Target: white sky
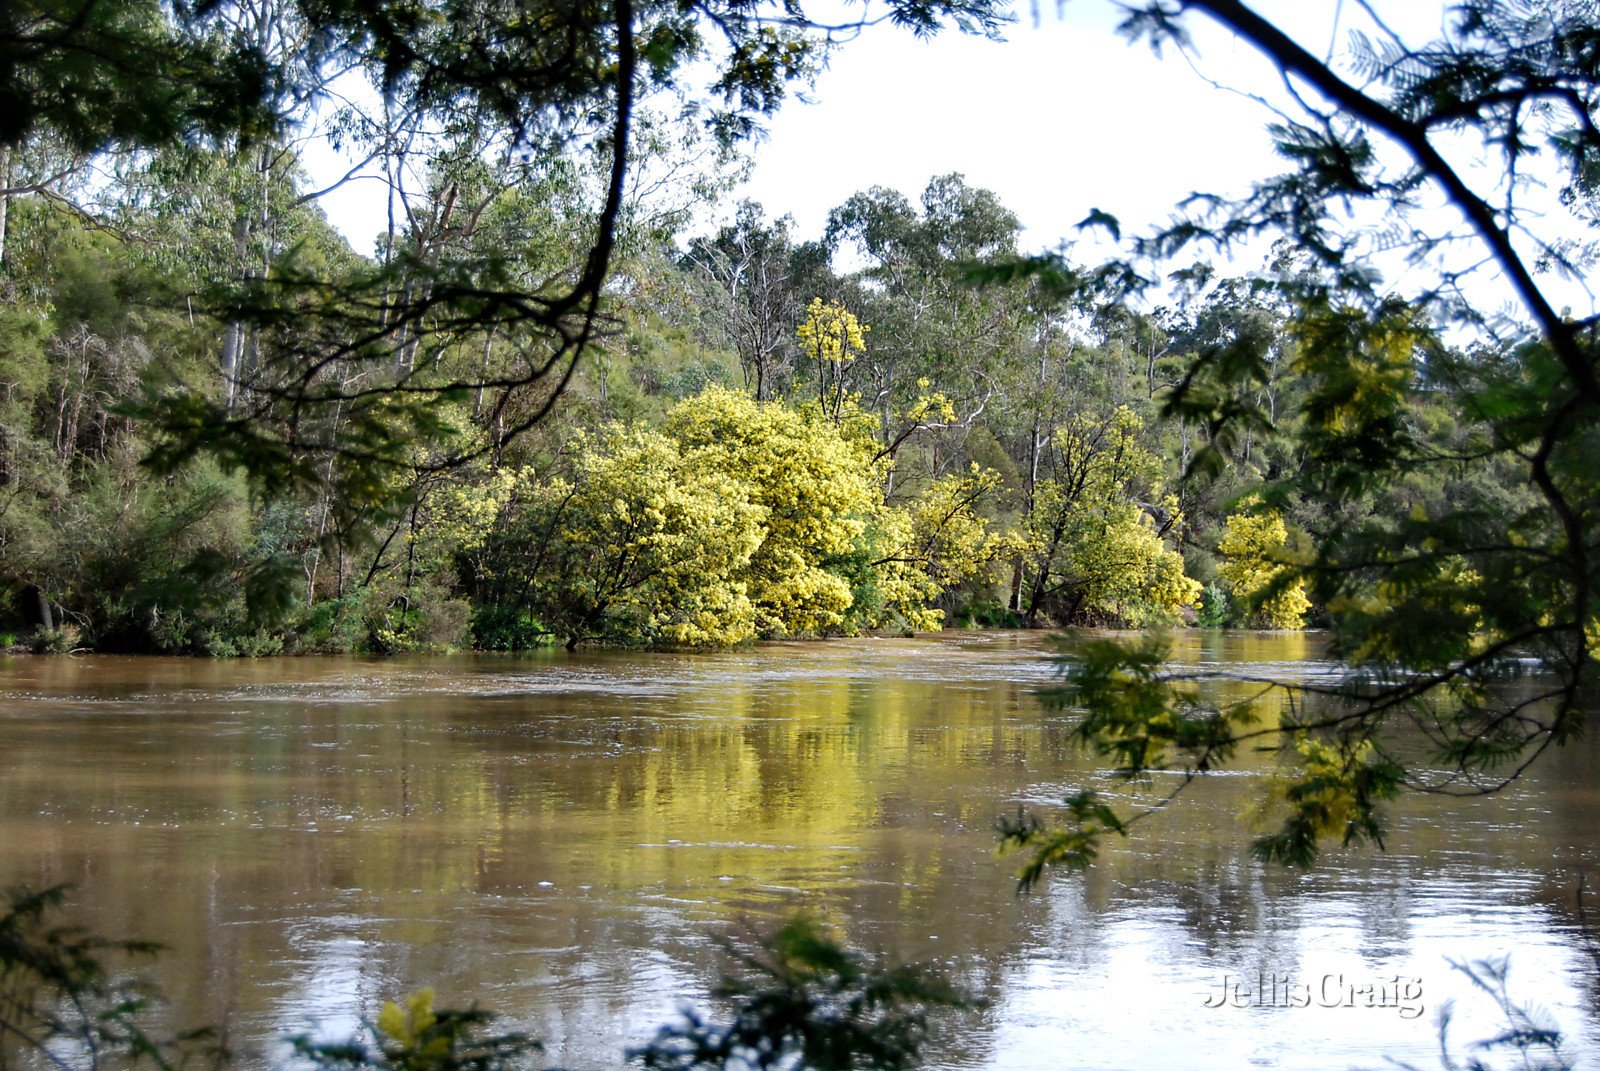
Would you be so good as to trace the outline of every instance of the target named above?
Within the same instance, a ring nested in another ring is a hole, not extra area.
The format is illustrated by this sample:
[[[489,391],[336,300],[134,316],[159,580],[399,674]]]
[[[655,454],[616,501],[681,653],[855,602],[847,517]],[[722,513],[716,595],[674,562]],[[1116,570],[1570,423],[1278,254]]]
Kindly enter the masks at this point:
[[[1197,54],[1193,63],[1170,47],[1158,58],[1146,42],[1132,44],[1115,34],[1116,11],[1107,0],[1069,0],[1060,12],[1047,0],[1036,21],[1025,10],[1000,43],[947,32],[927,42],[890,30],[874,31],[840,51],[811,94],[814,104],[790,102],[771,124],[771,138],[756,150],[753,176],[743,192],[776,214],[792,214],[803,237],[819,234],[829,209],[871,184],[897,189],[914,200],[933,175],[960,171],[972,185],[993,189],[1025,224],[1025,246],[1039,250],[1076,235],[1074,226],[1096,206],[1120,218],[1125,233],[1166,221],[1179,201],[1192,192],[1243,193],[1250,179],[1282,169],[1264,129],[1274,114],[1234,89],[1282,98],[1276,74],[1254,50],[1198,18],[1192,20]],[[1345,52],[1355,4],[1335,0],[1266,0],[1253,6],[1276,20],[1318,55]],[[1419,41],[1437,34],[1445,6],[1437,0],[1403,0],[1389,4]]]
[[[1158,60],[1146,44],[1131,45],[1113,34],[1103,4],[1076,3],[1060,19],[1053,13],[1011,27],[1002,43],[947,32],[928,42],[891,32],[875,32],[841,50],[810,95],[815,103],[790,102],[771,124],[769,139],[755,150],[753,177],[742,192],[777,214],[792,214],[802,237],[819,235],[829,210],[872,184],[897,189],[914,201],[932,176],[960,171],[971,185],[991,189],[1024,222],[1026,246],[1045,249],[1074,234],[1074,226],[1096,206],[1119,217],[1127,228],[1164,221],[1178,201],[1197,188],[1236,189],[1271,166],[1274,156],[1263,129],[1269,115],[1259,104],[1209,86],[1175,53]],[[1231,42],[1220,42],[1206,57],[1224,76],[1243,65]]]
[[[856,192],[878,185],[898,190],[915,202],[931,176],[960,171],[971,185],[992,189],[1025,224],[1024,247],[1038,251],[1074,240],[1073,258],[1091,264],[1112,252],[1100,234],[1079,235],[1074,226],[1096,207],[1119,217],[1126,235],[1163,223],[1191,191],[1242,194],[1252,179],[1281,170],[1265,129],[1273,112],[1239,90],[1282,100],[1277,74],[1255,51],[1198,17],[1192,19],[1197,54],[1192,61],[1169,47],[1159,59],[1145,42],[1130,44],[1112,31],[1117,16],[1110,0],[1068,0],[1060,10],[1046,0],[1036,21],[1026,9],[999,43],[947,31],[928,42],[884,26],[841,48],[804,101],[791,99],[769,124],[769,136],[752,149],[752,175],[722,209],[727,217],[740,196],[761,202],[769,216],[792,215],[799,239],[819,237],[828,212]],[[1259,0],[1253,5],[1318,56],[1348,54],[1350,29],[1366,24],[1356,0]],[[330,216],[360,250],[384,224],[381,185],[356,182],[324,200]],[[1438,36],[1447,5],[1443,0],[1373,0],[1383,17],[1413,44]],[[1258,266],[1262,249],[1235,260],[1242,270]]]
[[[1069,0],[1060,13],[1046,0],[1036,25],[1025,9],[1000,43],[947,31],[928,41],[884,25],[840,49],[805,100],[790,99],[769,125],[769,137],[752,149],[753,177],[738,195],[760,201],[772,215],[791,214],[804,238],[820,234],[828,210],[873,184],[900,190],[914,201],[932,176],[960,171],[972,185],[991,188],[1024,222],[1030,247],[1053,247],[1095,205],[1123,218],[1125,226],[1163,221],[1179,199],[1195,189],[1235,190],[1273,164],[1264,126],[1272,116],[1262,105],[1209,85],[1172,49],[1159,60],[1145,43],[1131,45],[1113,33],[1114,9],[1106,0]],[[357,180],[322,200],[334,224],[363,251],[385,224],[381,184]],[[1205,74],[1219,81],[1272,91],[1271,71],[1250,49],[1217,32],[1197,34]],[[1339,0],[1269,0],[1261,9],[1300,24],[1321,53]],[[338,177],[338,161],[308,159],[316,179]],[[1438,26],[1436,0],[1398,0],[1406,8],[1435,11],[1425,28]]]

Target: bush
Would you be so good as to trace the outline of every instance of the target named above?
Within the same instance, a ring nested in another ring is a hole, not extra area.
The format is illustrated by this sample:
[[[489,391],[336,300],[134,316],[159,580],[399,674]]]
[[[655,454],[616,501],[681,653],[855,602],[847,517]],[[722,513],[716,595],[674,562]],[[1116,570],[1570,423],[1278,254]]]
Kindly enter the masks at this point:
[[[1025,626],[1025,620],[1021,614],[993,600],[973,602],[959,609],[954,616],[955,625],[964,628],[999,629],[1017,629]]]
[[[481,605],[474,608],[471,620],[471,642],[476,649],[495,651],[522,651],[555,644],[555,635],[527,610],[516,606]]]
[[[1225,590],[1219,584],[1211,583],[1204,588],[1196,622],[1197,627],[1208,629],[1216,629],[1225,627],[1229,624],[1233,614],[1231,602]]]
[[[417,601],[400,594],[390,601],[386,610],[370,616],[368,646],[377,653],[392,654],[414,651],[450,649],[468,641],[471,607],[466,601],[419,590]]]
[[[341,596],[316,603],[306,614],[298,627],[295,642],[298,650],[308,653],[348,653],[361,647],[367,641],[369,626],[367,621],[368,589],[362,588]]]
[[[370,1027],[371,1041],[359,1037],[336,1043],[316,1043],[304,1035],[290,1039],[294,1052],[315,1068],[331,1071],[501,1071],[527,1066],[527,1059],[542,1050],[542,1044],[520,1033],[488,1034],[485,1029],[495,1016],[475,1008],[459,1011],[434,1008],[434,991],[425,988],[408,999],[404,1007],[392,1002],[385,1005],[376,1022]]]
[[[64,654],[79,649],[82,639],[81,631],[72,623],[63,623],[60,627],[52,629],[38,629],[31,638],[29,645],[33,652],[39,654]]]

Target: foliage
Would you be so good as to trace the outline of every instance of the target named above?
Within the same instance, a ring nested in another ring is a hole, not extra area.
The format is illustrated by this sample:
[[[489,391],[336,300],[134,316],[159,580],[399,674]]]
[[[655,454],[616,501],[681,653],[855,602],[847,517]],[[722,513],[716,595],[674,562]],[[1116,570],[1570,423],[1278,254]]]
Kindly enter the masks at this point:
[[[34,654],[67,654],[78,650],[82,637],[77,627],[69,623],[64,623],[60,628],[40,629],[34,633],[30,640],[29,648]]]
[[[866,336],[871,328],[861,324],[853,313],[838,302],[825,302],[820,298],[813,298],[806,310],[806,316],[796,331],[802,352],[809,358],[815,368],[819,406],[837,422],[841,419],[845,398],[847,377],[845,366],[866,353]]]
[[[519,651],[535,649],[553,642],[553,633],[527,610],[519,607],[505,607],[489,605],[475,607],[471,619],[472,646],[477,650],[496,651]]]
[[[1066,798],[1066,819],[1047,826],[1035,816],[1020,810],[1015,820],[1003,819],[995,826],[1000,837],[999,855],[1003,856],[1018,852],[1031,853],[1016,874],[1019,894],[1031,891],[1043,877],[1048,867],[1062,867],[1072,870],[1081,870],[1091,865],[1098,855],[1100,843],[1105,833],[1126,834],[1126,829],[1111,807],[1092,792],[1078,792]]]
[[[65,903],[67,888],[58,886],[40,891],[18,888],[7,890],[0,908],[0,1069],[26,1065],[28,1058],[42,1056],[55,1067],[153,1066],[167,1071],[190,1061],[220,1057],[209,1031],[193,1031],[169,1039],[149,1034],[141,1023],[151,995],[137,980],[112,973],[105,962],[108,956],[150,956],[158,947],[142,941],[108,939],[80,927],[55,923],[53,916]]]
[[[584,443],[572,481],[558,480],[532,490],[520,508],[514,539],[536,546],[533,560],[526,565],[525,603],[529,611],[573,646],[587,640],[691,646],[738,644],[755,636],[757,614],[743,577],[763,540],[764,507],[751,501],[747,487],[661,433],[615,428],[593,445]]]
[[[1561,1033],[1545,1013],[1512,997],[1509,985],[1510,962],[1508,956],[1469,962],[1450,961],[1452,968],[1467,977],[1475,987],[1492,1000],[1505,1023],[1499,1033],[1473,1041],[1467,1047],[1468,1054],[1459,1059],[1452,1054],[1450,1033],[1455,1020],[1454,1001],[1447,1002],[1439,1011],[1439,1061],[1444,1071],[1493,1071],[1497,1067],[1518,1068],[1522,1071],[1570,1071],[1576,1065],[1564,1054]],[[1406,1071],[1421,1071],[1415,1065],[1398,1063]],[[1505,1063],[1499,1063],[1493,1059],[1498,1054],[1505,1054]]]
[[[1181,558],[1164,544],[1143,504],[1160,492],[1159,459],[1138,440],[1144,424],[1128,407],[1119,407],[1109,418],[1098,420],[1084,416],[1054,431],[1051,475],[1037,483],[1027,530],[1027,559],[1031,577],[1028,615],[1035,620],[1050,606],[1058,607],[1059,621],[1108,621],[1142,625],[1174,620],[1181,609],[1199,599],[1201,587],[1185,575]],[[1167,530],[1179,522],[1175,500],[1161,504]]]
[[[485,1031],[495,1016],[472,1007],[466,1010],[434,1009],[434,990],[424,988],[407,999],[403,1005],[388,1001],[370,1029],[371,1042],[356,1038],[328,1044],[302,1036],[291,1039],[295,1053],[313,1067],[335,1071],[508,1071],[529,1066],[529,1060],[542,1049],[540,1043],[519,1033],[491,1034]]]
[[[138,4],[111,17],[93,5],[34,4],[15,14],[0,35],[0,61],[10,92],[26,86],[0,143],[17,147],[37,128],[89,151],[109,147],[177,152],[199,143],[249,173],[231,203],[237,253],[203,285],[204,307],[224,329],[220,383],[170,381],[148,394],[141,412],[162,434],[151,457],[169,470],[204,452],[275,490],[312,490],[344,474],[347,496],[372,487],[376,471],[405,462],[407,441],[438,436],[440,410],[477,393],[498,416],[449,449],[453,459],[494,454],[539,423],[610,327],[605,288],[616,257],[639,239],[629,186],[648,169],[635,155],[658,145],[644,99],[682,93],[683,129],[698,112],[724,148],[749,135],[795,81],[815,70],[828,45],[802,10],[718,3],[547,4],[503,10],[474,4],[284,0],[258,8],[200,5],[201,17],[181,22],[159,4]],[[330,262],[274,232],[283,213],[269,196],[273,167],[309,136],[370,153],[351,176],[382,157],[387,176],[419,157],[426,158],[425,209],[405,195],[407,227],[388,229],[380,263]],[[575,166],[592,174],[575,239],[563,248],[514,240],[520,189]],[[990,34],[1005,19],[987,0],[905,0],[891,7],[893,21],[930,34],[947,22]],[[305,124],[306,107],[333,77],[363,79],[384,102],[381,114],[347,103]]]
[[[1079,706],[1086,712],[1074,734],[1100,755],[1115,759],[1117,772],[1126,779],[1143,778],[1150,770],[1176,768],[1202,774],[1226,761],[1238,746],[1240,733],[1256,723],[1255,715],[1248,701],[1216,709],[1193,703],[1173,704],[1174,680],[1163,666],[1171,646],[1162,636],[1152,636],[1133,644],[1093,640],[1077,650],[1067,668],[1064,688],[1047,696],[1057,704]]]
[[[1220,628],[1230,623],[1233,616],[1233,608],[1225,590],[1217,584],[1205,585],[1202,594],[1202,602],[1197,614],[1196,627],[1210,629]]]
[[[1281,255],[1252,285],[1282,308],[1283,331],[1230,330],[1201,340],[1163,401],[1164,418],[1202,433],[1184,463],[1198,499],[1256,496],[1254,531],[1238,526],[1227,571],[1264,606],[1304,585],[1304,597],[1327,610],[1336,654],[1354,667],[1344,682],[1288,686],[1280,724],[1225,732],[1226,740],[1274,742],[1294,769],[1280,798],[1283,827],[1257,843],[1264,856],[1304,865],[1321,839],[1382,842],[1382,803],[1404,787],[1462,795],[1492,794],[1577,731],[1596,680],[1595,627],[1600,391],[1594,319],[1564,316],[1539,270],[1550,267],[1582,281],[1589,265],[1571,231],[1595,223],[1592,175],[1599,150],[1587,104],[1600,89],[1591,14],[1580,6],[1470,0],[1454,9],[1440,39],[1415,46],[1375,18],[1346,66],[1310,53],[1276,25],[1234,0],[1130,6],[1124,30],[1160,45],[1186,46],[1188,19],[1209,17],[1256,46],[1299,90],[1273,133],[1290,168],[1239,198],[1195,197],[1189,217],[1135,244],[1140,253],[1165,259],[1202,241],[1226,248],[1251,235],[1281,238]],[[1192,716],[1180,674],[1170,670],[1147,679],[1142,724]],[[1495,273],[1525,312],[1527,323],[1485,314],[1496,303],[1466,289]],[[1373,258],[1396,248],[1407,251],[1420,292],[1384,285]],[[1308,536],[1291,554],[1267,550],[1273,513]],[[1567,223],[1527,200],[1543,180],[1561,187]],[[1463,224],[1447,232],[1413,209],[1439,195]],[[1464,171],[1443,141],[1483,146],[1482,163]],[[1257,588],[1242,565],[1274,561],[1282,569]],[[1398,736],[1425,743],[1425,753],[1402,763]],[[1126,655],[1096,653],[1107,674],[1125,667]],[[1084,717],[1119,737],[1121,720],[1099,721],[1092,703]],[[1273,608],[1280,621],[1299,616],[1299,600]],[[1450,337],[1474,339],[1463,351],[1446,344]],[[1115,696],[1091,697],[1116,709]]]
[[[1266,684],[1244,698],[1217,705],[1201,700],[1193,687],[1203,676],[1169,667],[1170,644],[1156,635],[1135,642],[1091,641],[1076,645],[1064,667],[1064,684],[1044,694],[1047,703],[1077,711],[1074,739],[1114,763],[1115,773],[1126,782],[1143,779],[1153,770],[1176,771],[1182,775],[1168,802],[1196,778],[1224,767],[1247,741],[1289,736],[1294,748],[1282,757],[1293,767],[1277,782],[1274,801],[1283,814],[1281,827],[1257,838],[1253,850],[1264,860],[1300,867],[1312,865],[1321,839],[1336,837],[1345,845],[1384,842],[1379,806],[1399,793],[1407,771],[1368,738],[1353,734],[1340,717],[1324,718],[1290,707],[1277,724],[1262,724],[1256,702],[1280,686]],[[1079,794],[1069,808],[1068,820],[1053,826],[1025,813],[1001,829],[1006,850],[1029,849],[1033,854],[1019,875],[1023,889],[1031,888],[1052,864],[1080,868],[1093,859],[1105,832],[1125,833],[1130,825],[1164,805],[1124,820],[1096,798]]]
[[[1286,558],[1289,537],[1281,515],[1237,513],[1227,517],[1225,534],[1217,549],[1223,560],[1218,569],[1233,597],[1249,609],[1252,620],[1262,627],[1274,629],[1299,629],[1310,604],[1305,594],[1305,583]]]
[[[362,588],[345,595],[323,600],[311,607],[299,624],[296,639],[300,650],[310,653],[344,653],[360,649],[367,642],[370,632],[367,610],[371,589]]]
[[[20,0],[0,26],[0,147],[16,146],[43,128],[59,134],[80,151],[93,151],[119,141],[147,147],[173,143],[193,134],[256,133],[270,123],[269,78],[261,56],[240,42],[204,32],[205,28],[173,24],[168,7],[150,1],[106,5],[58,0]]]
[[[912,629],[937,627],[941,616],[929,604],[998,554],[995,541],[974,508],[997,485],[993,474],[975,473],[938,484],[908,509],[883,504],[868,440],[824,417],[816,406],[799,409],[714,386],[670,409],[660,432],[615,425],[595,439],[579,438],[573,475],[523,487],[508,506],[504,528],[488,536],[484,558],[470,567],[481,599],[499,599],[500,615],[517,606],[566,640],[682,646],[730,645],[762,636],[806,635],[896,624]]]
[[[1254,845],[1256,855],[1266,861],[1307,868],[1314,862],[1320,840],[1336,839],[1345,846],[1367,842],[1383,847],[1383,826],[1378,816],[1378,804],[1398,795],[1406,770],[1391,758],[1380,754],[1369,739],[1354,743],[1349,739],[1320,740],[1301,730],[1293,738],[1300,765],[1294,777],[1280,788],[1287,814],[1280,829],[1257,839]]]
[[[931,605],[947,592],[991,573],[1000,563],[1015,554],[1019,541],[1010,533],[994,531],[979,509],[998,492],[1001,480],[999,474],[973,463],[968,473],[952,473],[938,479],[907,505],[880,510],[875,529],[880,556],[871,562],[882,611],[866,624],[881,627],[895,619],[912,631],[935,630],[943,623],[944,613]]]
[[[796,409],[776,403],[763,404],[724,388],[711,388],[671,410],[662,429],[701,470],[743,483],[751,504],[762,511],[762,536],[747,565],[737,571],[755,611],[755,633],[763,637],[820,634],[843,627],[852,602],[851,586],[829,566],[849,556],[880,502],[869,444],[838,427],[817,409]]]
[[[887,967],[864,960],[826,935],[815,920],[798,914],[752,952],[731,951],[744,970],[744,977],[726,977],[715,995],[732,1004],[732,1019],[719,1025],[688,1011],[683,1022],[663,1027],[648,1046],[629,1054],[648,1069],[775,1068],[801,1067],[821,1071],[912,1068],[919,1065],[930,1008],[962,1006],[965,1002],[947,982],[922,967]]]

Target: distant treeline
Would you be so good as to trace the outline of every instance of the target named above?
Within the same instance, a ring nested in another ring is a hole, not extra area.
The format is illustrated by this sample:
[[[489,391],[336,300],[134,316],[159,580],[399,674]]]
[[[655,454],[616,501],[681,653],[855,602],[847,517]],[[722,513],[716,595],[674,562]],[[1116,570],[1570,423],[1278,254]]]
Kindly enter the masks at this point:
[[[993,195],[951,175],[932,180],[918,202],[876,187],[836,208],[820,241],[803,242],[748,202],[716,233],[688,237],[674,212],[631,212],[592,341],[565,380],[521,376],[545,343],[435,305],[376,342],[361,336],[374,271],[398,291],[439,285],[425,265],[493,258],[502,277],[529,281],[574,273],[593,210],[585,177],[563,157],[493,166],[472,145],[444,138],[418,166],[425,178],[369,257],[353,249],[326,221],[293,157],[192,149],[127,157],[47,196],[9,196],[0,311],[0,632],[40,648],[243,654],[595,642],[689,646],[946,625],[1301,625],[1312,607],[1284,570],[1305,533],[1391,508],[1376,495],[1352,496],[1342,514],[1254,493],[1298,464],[1295,432],[1316,325],[1336,331],[1339,309],[1309,318],[1270,283],[1186,273],[1173,306],[1137,311],[1090,273],[1017,271],[1020,223]],[[1261,365],[1249,401],[1277,423],[1230,425],[1226,444],[1167,405],[1197,353],[1243,351]],[[1412,422],[1441,444],[1459,434],[1415,354],[1432,336],[1397,317],[1373,375],[1400,379]],[[65,158],[44,138],[9,163],[14,176]],[[298,354],[349,351],[303,370],[296,396],[280,371]],[[1458,478],[1515,497],[1489,466],[1462,465]],[[254,286],[260,303],[244,318],[236,296]],[[1459,493],[1434,474],[1425,495]],[[1211,468],[1206,484],[1179,478],[1195,466]]]

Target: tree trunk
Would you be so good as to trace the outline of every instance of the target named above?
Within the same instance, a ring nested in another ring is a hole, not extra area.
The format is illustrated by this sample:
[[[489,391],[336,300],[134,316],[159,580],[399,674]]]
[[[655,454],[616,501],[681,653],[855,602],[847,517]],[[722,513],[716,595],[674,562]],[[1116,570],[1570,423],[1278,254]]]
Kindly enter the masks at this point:
[[[245,329],[242,322],[231,319],[226,323],[221,360],[225,408],[231,412],[236,404],[239,384],[243,369],[243,358],[245,346]],[[251,214],[247,208],[240,208],[234,223],[235,257],[235,270],[243,272],[248,270],[247,258],[252,226]]]
[[[221,370],[226,409],[231,411],[235,405],[243,344],[243,328],[239,321],[231,320],[226,324],[221,360]]]
[[[9,193],[11,170],[11,150],[9,146],[0,145],[0,267],[4,266],[8,229],[8,212],[10,197]]]

